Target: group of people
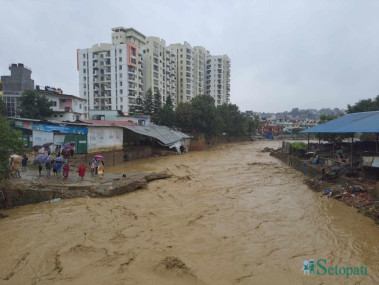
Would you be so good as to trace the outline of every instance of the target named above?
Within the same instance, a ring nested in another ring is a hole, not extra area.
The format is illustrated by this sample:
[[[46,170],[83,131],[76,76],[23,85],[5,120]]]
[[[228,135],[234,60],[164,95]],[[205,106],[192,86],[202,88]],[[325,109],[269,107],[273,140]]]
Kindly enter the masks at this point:
[[[59,179],[62,178],[62,169],[63,171],[63,179],[67,179],[69,174],[70,167],[68,162],[64,163],[58,161],[52,160],[53,161],[48,161],[44,163],[40,162],[38,165],[39,172],[39,176],[42,176],[43,165],[45,168],[46,177],[48,180],[51,176],[51,170],[53,170],[53,175],[58,177]]]
[[[39,176],[42,176],[42,171],[45,167],[46,178],[48,179],[50,178],[51,168],[53,171],[53,175],[58,177],[60,179],[63,175],[63,179],[67,179],[69,175],[70,167],[68,161],[65,163],[53,160],[52,161],[48,161],[44,163],[40,162],[38,165],[39,172]],[[101,179],[103,178],[104,170],[104,161],[99,161],[96,159],[94,159],[89,162],[92,176],[97,175]],[[84,180],[86,170],[86,166],[83,162],[78,169],[78,173],[81,180]]]
[[[89,163],[91,170],[91,176],[98,175],[101,180],[103,178],[104,170],[104,163],[103,161],[99,161],[95,158],[93,158]]]

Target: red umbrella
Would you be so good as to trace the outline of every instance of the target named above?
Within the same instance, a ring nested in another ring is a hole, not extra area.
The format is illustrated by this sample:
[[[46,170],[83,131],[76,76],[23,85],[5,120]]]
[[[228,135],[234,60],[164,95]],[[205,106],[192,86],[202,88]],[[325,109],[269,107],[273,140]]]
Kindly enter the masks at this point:
[[[98,160],[104,160],[104,157],[101,155],[95,155],[94,158]]]

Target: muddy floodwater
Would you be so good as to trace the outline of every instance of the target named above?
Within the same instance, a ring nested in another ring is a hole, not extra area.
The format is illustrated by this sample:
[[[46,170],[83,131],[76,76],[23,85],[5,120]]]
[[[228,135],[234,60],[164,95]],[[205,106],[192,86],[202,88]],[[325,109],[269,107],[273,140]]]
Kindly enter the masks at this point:
[[[106,172],[132,172],[169,170],[174,174],[173,178],[151,182],[146,189],[120,196],[103,199],[82,198],[62,201],[57,203],[29,205],[9,210],[9,218],[0,219],[0,284],[379,284],[379,229],[374,222],[334,199],[320,198],[320,194],[309,190],[303,183],[303,175],[261,151],[265,146],[277,147],[281,142],[247,142],[217,146],[211,150],[174,156],[153,158],[129,162],[115,168],[106,168]],[[367,275],[346,277],[337,275],[304,276],[302,269],[304,260],[326,259],[326,266],[351,267],[367,266]]]

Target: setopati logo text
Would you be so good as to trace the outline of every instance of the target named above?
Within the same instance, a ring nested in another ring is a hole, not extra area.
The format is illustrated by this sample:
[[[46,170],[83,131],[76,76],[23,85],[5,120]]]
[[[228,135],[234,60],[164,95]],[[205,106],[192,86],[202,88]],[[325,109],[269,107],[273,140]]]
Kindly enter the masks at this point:
[[[367,265],[362,266],[358,267],[350,267],[336,266],[338,265],[332,266],[327,266],[327,262],[326,259],[319,259],[316,264],[312,259],[308,260],[305,260],[303,265],[302,270],[304,273],[304,275],[335,275],[344,276],[347,278],[352,275],[354,276],[363,275],[367,275]]]

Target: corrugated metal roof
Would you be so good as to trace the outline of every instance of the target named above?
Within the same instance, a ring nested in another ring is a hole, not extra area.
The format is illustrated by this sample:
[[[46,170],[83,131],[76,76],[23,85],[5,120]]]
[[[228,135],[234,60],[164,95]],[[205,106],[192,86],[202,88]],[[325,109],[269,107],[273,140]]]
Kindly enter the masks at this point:
[[[80,121],[89,124],[90,124],[93,126],[133,126],[137,125],[137,124],[133,122],[123,121],[115,121],[97,120],[82,120]]]
[[[152,137],[157,139],[165,145],[170,145],[174,143],[183,139],[191,138],[191,137],[179,131],[176,131],[165,126],[162,126],[151,124],[147,126],[122,126],[125,128],[142,135]]]
[[[379,133],[379,111],[373,111],[369,112],[364,112],[348,114],[344,116],[325,123],[320,125],[315,126],[306,130],[301,131],[300,133]]]

